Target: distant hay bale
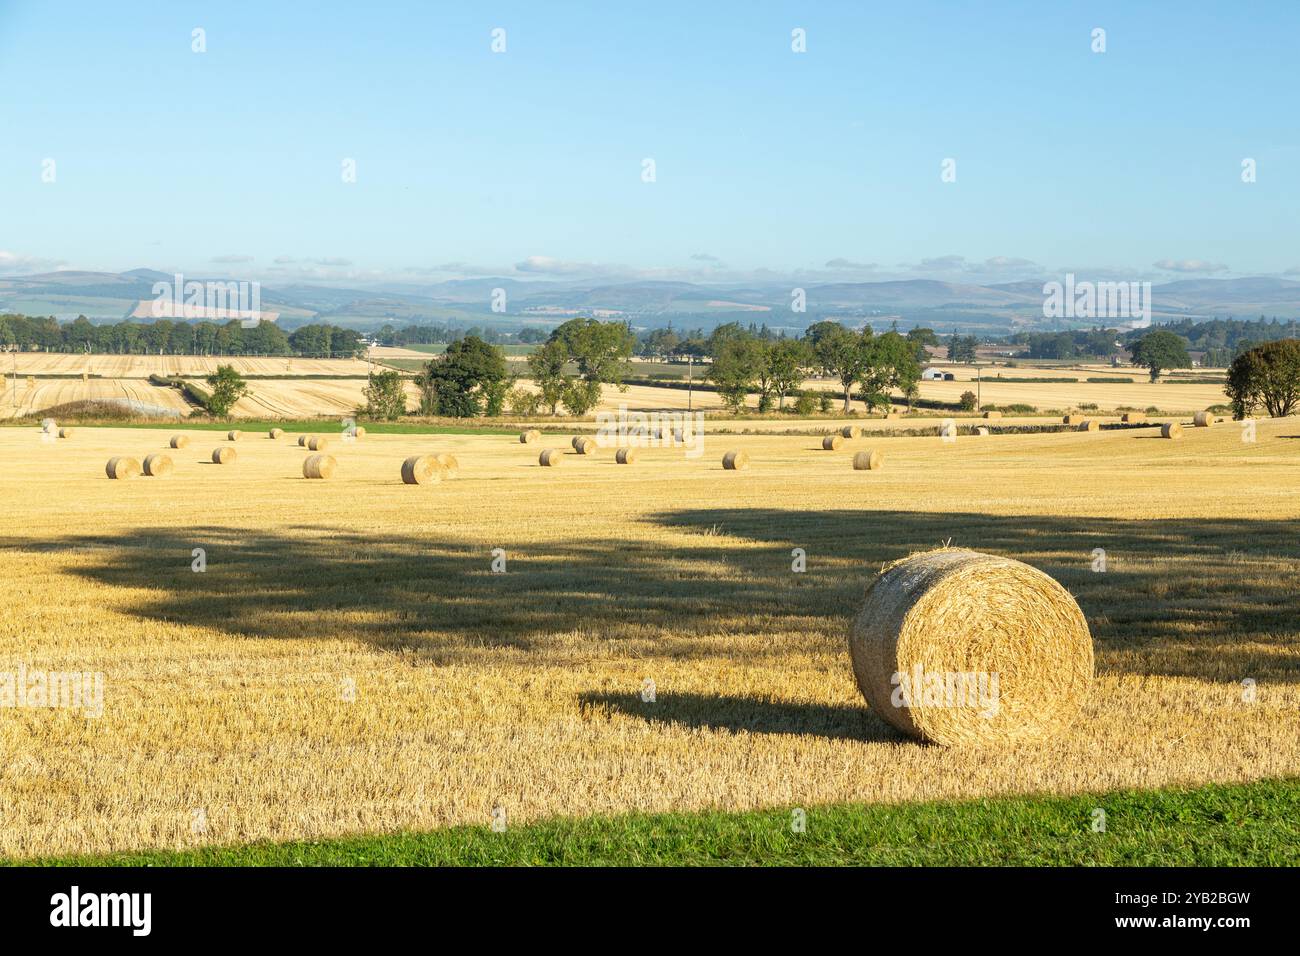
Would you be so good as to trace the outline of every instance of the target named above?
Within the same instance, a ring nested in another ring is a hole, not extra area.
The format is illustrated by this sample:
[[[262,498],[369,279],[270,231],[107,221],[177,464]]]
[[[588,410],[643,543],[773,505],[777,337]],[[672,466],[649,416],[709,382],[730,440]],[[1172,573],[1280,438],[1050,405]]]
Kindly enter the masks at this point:
[[[574,448],[578,454],[587,455],[594,453],[597,447],[596,442],[592,439],[584,437],[579,437],[574,440]]]
[[[994,410],[984,411],[983,416],[985,419],[992,420],[1001,419],[1004,414],[1000,411]]]
[[[329,447],[330,442],[328,438],[324,436],[312,436],[306,446],[312,451],[323,451]]]
[[[172,473],[174,467],[172,459],[167,454],[155,453],[145,457],[143,461],[143,471],[145,475],[155,477],[164,477]]]
[[[212,462],[223,465],[234,463],[237,457],[234,449],[227,446],[215,448],[212,454]]]
[[[74,429],[67,427],[60,427],[58,433],[58,437],[62,439],[71,438],[74,432]]]
[[[557,467],[563,462],[563,453],[558,449],[544,449],[539,456],[539,465],[546,467]]]
[[[308,435],[300,435],[298,439],[298,445],[302,447],[309,447],[310,442],[314,440],[316,436]]]
[[[366,427],[361,426],[353,426],[351,430],[352,437],[355,439],[360,439],[365,437],[367,433]]]
[[[455,456],[448,453],[440,453],[434,456],[442,472],[444,478],[453,478],[457,476],[459,471],[459,463]]]
[[[892,411],[885,414],[886,420],[896,420],[901,417],[900,413]]]
[[[1090,419],[1079,422],[1078,430],[1082,432],[1097,432],[1100,428],[1100,423],[1094,419]]]
[[[306,458],[303,464],[303,477],[309,479],[329,479],[333,474],[338,464],[332,455],[324,454],[315,454]]]
[[[137,459],[126,456],[114,456],[108,460],[106,467],[106,474],[111,479],[125,479],[139,476],[141,472],[141,464]]]
[[[741,470],[747,467],[749,461],[749,457],[748,453],[742,450],[733,450],[726,452],[722,460],[722,465],[725,470]]]
[[[227,436],[228,440],[232,442],[240,440],[242,432],[238,430],[230,430]]]
[[[441,479],[441,469],[435,457],[431,455],[418,455],[407,457],[401,467],[402,481],[406,484],[429,484],[438,483]]]
[[[1131,424],[1147,421],[1147,416],[1145,412],[1137,411],[1131,411],[1122,414],[1122,422]]]
[[[623,465],[630,465],[635,463],[637,456],[637,449],[634,447],[619,447],[616,452],[616,463]]]
[[[1206,411],[1199,411],[1194,414],[1193,423],[1195,427],[1212,427],[1216,422],[1216,417],[1212,412]]]
[[[283,429],[276,427],[269,430],[269,438],[273,440],[278,440],[285,434]]]
[[[520,443],[527,444],[533,443],[539,441],[541,437],[540,431],[532,428],[520,433],[519,439]]]
[[[846,439],[856,439],[862,436],[862,430],[859,426],[853,425],[846,425],[841,428],[840,435]]]
[[[580,437],[575,435],[571,439],[571,447],[575,450],[577,450]]]
[[[169,443],[170,447],[174,449],[179,449],[184,448],[189,444],[190,440],[188,436],[180,434],[172,436]]]
[[[875,449],[857,452],[853,458],[853,466],[854,470],[877,470],[883,467],[883,454]]]
[[[828,435],[823,438],[822,446],[823,450],[838,450],[842,445],[845,438],[841,435]]]
[[[1180,423],[1174,422],[1171,422],[1161,425],[1161,437],[1168,439],[1180,439],[1183,435],[1183,427]]]
[[[977,426],[973,431],[974,436],[988,436],[990,433],[990,429],[985,426]]]
[[[947,548],[911,556],[888,567],[871,585],[850,633],[851,660],[859,689],[875,714],[913,738],[945,745],[1009,745],[1041,739],[1063,730],[1074,718],[1087,695],[1093,676],[1093,646],[1086,619],[1070,594],[1050,576],[1018,561],[962,549]]]

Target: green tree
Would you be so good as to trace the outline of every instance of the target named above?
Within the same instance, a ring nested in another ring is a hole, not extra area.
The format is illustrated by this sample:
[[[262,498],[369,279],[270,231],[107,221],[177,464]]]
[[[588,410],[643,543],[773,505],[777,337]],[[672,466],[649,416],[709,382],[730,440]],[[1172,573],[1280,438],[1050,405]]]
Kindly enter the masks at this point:
[[[362,393],[367,403],[358,410],[358,414],[376,420],[395,420],[406,412],[406,398],[403,379],[398,371],[389,370],[373,375]]]
[[[823,321],[812,325],[806,330],[805,337],[811,349],[816,363],[824,372],[837,378],[843,390],[843,412],[850,412],[852,386],[858,381],[862,373],[864,360],[863,337],[855,334],[837,322]]]
[[[1249,350],[1236,358],[1229,367],[1225,390],[1231,402],[1234,418],[1243,420],[1262,404],[1271,417],[1284,417],[1292,414],[1300,403],[1300,342],[1292,338],[1268,343]]]
[[[248,393],[248,387],[242,376],[230,365],[218,365],[216,373],[207,377],[206,381],[211,390],[211,397],[208,404],[208,409],[214,416],[225,417],[239,399]]]
[[[552,416],[556,415],[572,377],[565,374],[565,367],[569,360],[568,347],[561,341],[553,338],[529,354],[526,359],[533,380],[540,393],[540,403],[548,407]]]
[[[473,417],[483,413],[485,401],[489,410],[498,415],[510,380],[502,347],[490,345],[477,336],[470,335],[450,344],[442,355],[427,363],[417,381],[422,393],[422,411],[428,403],[435,414],[457,417]]]
[[[878,336],[866,338],[863,345],[863,359],[860,396],[869,410],[890,404],[890,391],[896,389],[907,395],[920,379],[921,369],[913,344],[894,330]]]
[[[747,395],[757,384],[764,369],[765,359],[763,344],[746,333],[726,337],[721,343],[708,372],[708,378],[715,383],[724,405],[738,414],[744,407]]]
[[[781,339],[770,345],[766,351],[766,358],[768,378],[772,392],[778,396],[778,408],[783,408],[786,395],[801,384],[805,367],[812,362],[811,354],[806,343],[797,339]]]
[[[975,393],[968,390],[962,393],[959,400],[959,405],[962,411],[971,411],[975,410],[977,402],[977,397]]]
[[[1186,341],[1180,336],[1170,331],[1162,329],[1151,333],[1138,340],[1132,347],[1132,361],[1135,366],[1148,368],[1152,383],[1157,380],[1162,371],[1170,369],[1191,367],[1191,360],[1186,348]]]

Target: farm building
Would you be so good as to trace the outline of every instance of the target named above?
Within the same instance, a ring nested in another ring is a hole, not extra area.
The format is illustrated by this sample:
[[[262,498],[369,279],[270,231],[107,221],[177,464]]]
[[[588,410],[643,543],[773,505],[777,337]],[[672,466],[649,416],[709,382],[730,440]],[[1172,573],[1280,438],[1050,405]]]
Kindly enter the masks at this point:
[[[942,381],[944,378],[944,371],[934,367],[930,367],[923,370],[921,376],[922,380],[929,381]]]

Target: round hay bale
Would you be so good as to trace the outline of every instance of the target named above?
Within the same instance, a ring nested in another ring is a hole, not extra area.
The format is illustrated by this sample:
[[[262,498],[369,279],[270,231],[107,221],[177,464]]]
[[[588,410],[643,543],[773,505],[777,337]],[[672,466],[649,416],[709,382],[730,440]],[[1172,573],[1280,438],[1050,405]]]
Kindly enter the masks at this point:
[[[1145,422],[1147,418],[1146,412],[1135,411],[1131,411],[1122,414],[1122,422],[1131,424],[1134,423]]]
[[[574,440],[574,447],[578,454],[587,455],[594,453],[597,447],[596,442],[591,438],[581,437]]]
[[[58,433],[58,437],[62,439],[71,438],[74,432],[74,429],[67,427],[61,427]]]
[[[277,440],[284,436],[284,430],[277,427],[269,430],[269,438],[273,440]]]
[[[1212,412],[1206,411],[1199,411],[1194,414],[1193,423],[1195,427],[1212,427],[1216,422],[1216,417]]]
[[[108,460],[106,467],[106,474],[111,479],[125,479],[139,476],[141,472],[141,464],[137,459],[126,456],[114,456]]]
[[[329,479],[336,469],[337,463],[333,456],[326,454],[314,454],[305,459],[303,465],[303,477],[309,479]]]
[[[539,465],[546,467],[557,467],[562,463],[563,457],[562,452],[558,449],[544,449],[539,456]]]
[[[539,430],[533,429],[522,431],[519,437],[520,443],[527,444],[533,443],[540,440],[541,434]]]
[[[897,412],[891,411],[885,414],[885,420],[897,420],[902,416]]]
[[[574,435],[571,439],[571,446],[575,451],[578,448],[579,436]]]
[[[328,438],[324,436],[312,436],[309,441],[307,447],[312,451],[323,451],[329,447],[330,442]]]
[[[212,454],[212,462],[223,465],[234,463],[237,457],[234,449],[227,446],[215,448]]]
[[[352,437],[355,439],[360,439],[365,437],[367,433],[366,427],[361,426],[353,426],[351,430]]]
[[[452,478],[457,476],[459,469],[458,460],[452,455],[448,453],[439,453],[434,457],[443,474],[443,477]]]
[[[172,436],[169,443],[170,447],[174,449],[180,449],[184,448],[189,444],[190,440],[188,436],[180,434]]]
[[[155,453],[145,457],[143,461],[143,471],[145,475],[155,477],[164,477],[172,473],[174,467],[172,459],[167,454]]]
[[[870,450],[857,452],[854,456],[853,461],[853,466],[854,470],[877,470],[883,467],[883,455],[878,450]]]
[[[990,410],[984,412],[982,416],[986,419],[991,420],[1001,419],[1003,415],[1002,411]]]
[[[870,708],[898,730],[917,739],[947,745],[1011,744],[1041,739],[1061,730],[1073,719],[1087,694],[1093,675],[1093,646],[1087,623],[1074,598],[1050,576],[1018,561],[962,549],[947,548],[911,556],[890,566],[872,584],[851,629],[850,648],[856,681]]]
[[[842,435],[828,435],[823,438],[822,446],[823,450],[836,450],[843,445],[844,439]]]
[[[1100,423],[1094,419],[1081,421],[1077,427],[1079,432],[1098,432],[1100,429]]]
[[[973,435],[982,437],[987,436],[990,434],[989,428],[985,426],[977,426],[973,431]]]
[[[401,473],[403,484],[429,484],[438,483],[441,479],[441,470],[435,457],[430,455],[417,455],[406,458],[401,467]]]
[[[726,452],[722,460],[722,465],[725,470],[741,470],[747,467],[749,460],[749,455],[744,450],[733,450]]]
[[[301,447],[309,447],[310,442],[314,440],[316,436],[308,435],[300,435],[298,439],[298,445]]]
[[[637,456],[637,449],[634,447],[619,447],[616,452],[616,463],[623,465],[630,465],[635,463]]]
[[[238,430],[230,430],[227,436],[228,440],[232,442],[240,440],[242,432]]]
[[[1180,439],[1183,435],[1183,427],[1180,423],[1174,422],[1166,423],[1161,426],[1161,437],[1168,439]]]
[[[846,425],[841,428],[840,435],[845,439],[856,439],[862,436],[862,430],[859,426],[853,425]]]

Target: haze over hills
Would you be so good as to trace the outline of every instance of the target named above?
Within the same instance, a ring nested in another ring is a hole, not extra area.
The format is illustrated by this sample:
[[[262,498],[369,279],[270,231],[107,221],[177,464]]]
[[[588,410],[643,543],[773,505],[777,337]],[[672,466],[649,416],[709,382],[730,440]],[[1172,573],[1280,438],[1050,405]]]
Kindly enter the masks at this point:
[[[523,324],[552,325],[576,313],[625,318],[637,329],[667,324],[708,329],[731,320],[799,331],[819,319],[834,318],[852,325],[922,325],[995,334],[1013,331],[1096,326],[1097,320],[1053,320],[1043,317],[1043,279],[981,285],[922,279],[809,284],[804,290],[806,311],[792,311],[795,284],[789,280],[738,284],[648,280],[630,281],[555,281],[486,277],[431,283],[358,283],[355,287],[302,283],[261,285],[262,307],[281,313],[280,324],[288,329],[315,320],[368,331],[387,325],[448,324],[517,327]],[[0,311],[71,319],[83,314],[97,322],[119,321],[140,301],[154,298],[154,283],[173,281],[172,274],[143,268],[117,273],[66,271],[0,278]],[[1177,280],[1152,286],[1152,319],[1156,322],[1179,318],[1300,318],[1300,281],[1274,277]],[[505,311],[492,310],[494,290],[504,290]],[[186,275],[186,280],[230,282],[233,277]]]

